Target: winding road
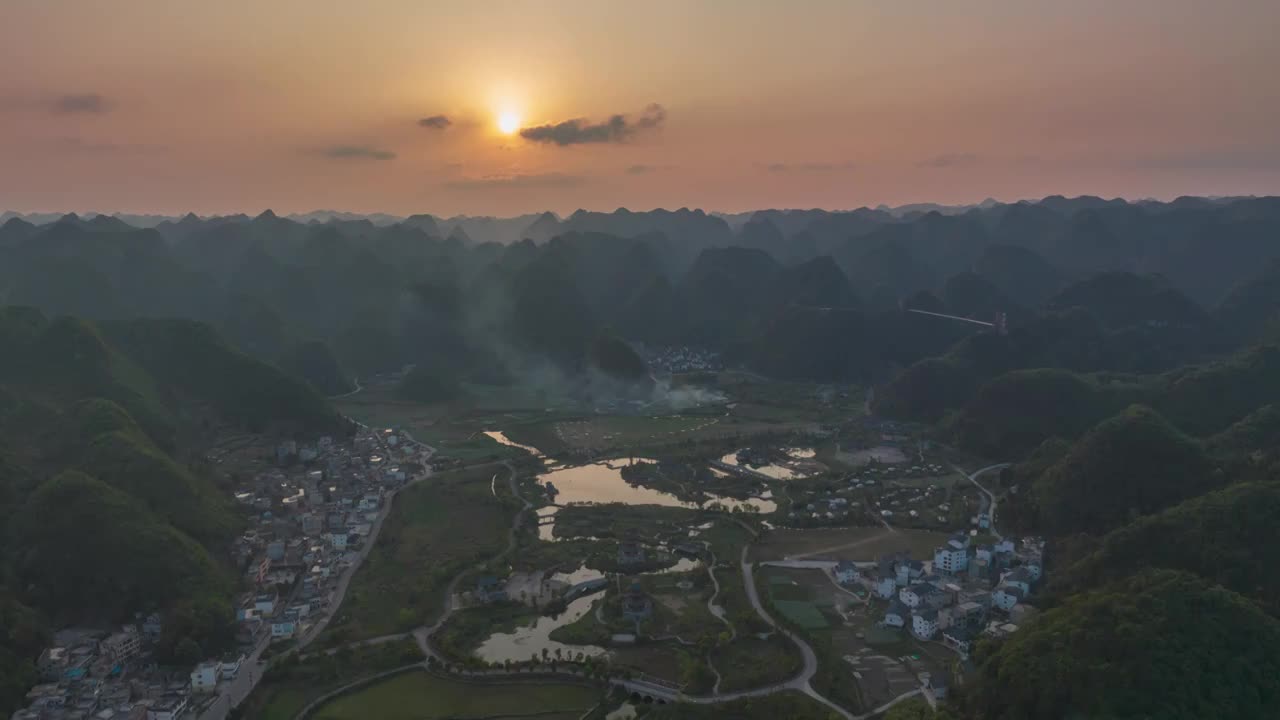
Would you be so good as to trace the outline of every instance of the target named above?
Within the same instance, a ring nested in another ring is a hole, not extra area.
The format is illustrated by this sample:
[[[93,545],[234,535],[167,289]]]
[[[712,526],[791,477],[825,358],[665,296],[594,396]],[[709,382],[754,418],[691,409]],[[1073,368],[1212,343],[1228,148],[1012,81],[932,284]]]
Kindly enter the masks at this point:
[[[446,658],[435,650],[429,639],[441,629],[456,609],[454,601],[459,583],[467,574],[492,562],[504,559],[515,550],[518,540],[518,533],[523,524],[524,518],[532,508],[532,504],[519,494],[516,481],[517,473],[513,465],[503,460],[500,464],[508,471],[508,483],[511,494],[521,501],[523,507],[516,515],[508,532],[508,542],[505,548],[498,554],[458,573],[452,578],[446,588],[444,603],[441,615],[432,625],[419,627],[411,632],[423,654],[440,662],[447,662]]]
[[[977,477],[992,471],[997,471],[1009,467],[1012,463],[999,463],[976,470],[972,473],[968,473],[958,466],[952,465],[953,469],[962,474],[987,497],[990,503],[990,532],[1003,541],[1003,537],[996,529],[996,516],[998,500],[994,494],[977,481]]]
[[[897,703],[920,694],[920,688],[907,692],[862,715],[855,715],[815,690],[811,683],[819,668],[817,655],[805,639],[778,624],[761,603],[754,580],[753,564],[748,561],[749,544],[743,547],[739,563],[747,596],[756,613],[771,627],[792,642],[801,653],[803,665],[799,673],[787,681],[742,691],[718,693],[718,681],[711,695],[687,695],[672,687],[638,679],[610,678],[609,682],[628,691],[671,702],[684,702],[702,705],[726,703],[791,691],[800,692],[820,703],[845,720],[866,720],[880,714]],[[520,495],[517,485],[517,471],[508,461],[500,463],[507,470],[510,492],[524,505],[512,522],[507,545],[502,551],[488,560],[455,575],[446,587],[443,611],[434,624],[414,629],[411,634],[426,658],[441,664],[452,662],[433,647],[431,639],[457,610],[454,601],[459,583],[469,573],[491,562],[503,559],[516,550],[518,533],[532,504]],[[530,676],[529,672],[496,668],[458,673],[463,677],[500,679],[507,676]],[[368,677],[337,689],[311,704],[297,717],[304,718],[327,699],[369,682]],[[994,497],[977,483],[976,476],[1005,465],[994,465],[966,476],[992,499],[993,515],[995,510]],[[708,569],[716,591],[708,602],[709,609],[721,590],[713,569]],[[568,668],[552,673],[542,673],[550,679],[557,674],[581,678],[579,674]],[[395,635],[363,641],[367,644],[402,638],[406,635]],[[736,637],[736,631],[728,620],[712,610],[730,629]],[[391,672],[402,672],[415,666],[411,665]],[[430,661],[417,664],[426,669]]]

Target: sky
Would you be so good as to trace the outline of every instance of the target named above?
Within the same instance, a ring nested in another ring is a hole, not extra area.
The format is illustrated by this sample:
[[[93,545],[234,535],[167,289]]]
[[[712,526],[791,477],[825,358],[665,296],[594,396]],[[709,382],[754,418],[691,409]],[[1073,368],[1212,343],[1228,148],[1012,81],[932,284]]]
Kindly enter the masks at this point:
[[[1273,0],[936,0],[702,0],[485,2],[481,0],[219,0],[0,0],[0,210],[211,213],[332,209],[360,212],[510,215],[526,212],[694,207],[730,212],[766,207],[846,208],[920,202],[960,203],[1079,194],[1165,199],[1183,195],[1280,194],[1280,41],[1280,3]]]

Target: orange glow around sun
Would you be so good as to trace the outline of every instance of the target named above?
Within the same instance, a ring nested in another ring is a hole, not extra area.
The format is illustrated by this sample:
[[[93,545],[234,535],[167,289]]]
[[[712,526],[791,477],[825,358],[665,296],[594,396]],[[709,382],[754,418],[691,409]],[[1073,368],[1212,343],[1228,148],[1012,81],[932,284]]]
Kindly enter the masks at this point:
[[[500,132],[505,135],[511,135],[520,129],[521,117],[514,111],[507,110],[500,113],[497,119],[497,126]]]

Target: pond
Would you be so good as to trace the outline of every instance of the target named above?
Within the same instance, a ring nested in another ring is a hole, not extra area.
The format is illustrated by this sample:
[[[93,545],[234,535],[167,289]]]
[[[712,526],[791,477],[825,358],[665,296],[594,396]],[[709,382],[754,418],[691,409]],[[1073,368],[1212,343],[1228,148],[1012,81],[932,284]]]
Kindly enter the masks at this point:
[[[793,447],[783,449],[788,459],[783,461],[760,465],[741,462],[738,458],[738,453],[729,453],[720,458],[719,462],[731,466],[750,470],[776,480],[790,480],[809,476],[824,469],[815,461],[816,451],[812,448],[804,448]]]
[[[551,582],[556,582],[563,583],[569,586],[576,585],[580,583],[605,577],[604,573],[588,568],[585,564],[581,564],[575,570],[568,572],[558,572],[553,574],[547,579]]]
[[[701,560],[685,557],[680,557],[675,564],[670,567],[655,571],[653,574],[670,574],[690,572],[701,568],[705,566]]]
[[[507,438],[503,432],[499,431],[485,431],[483,434],[501,444],[525,450],[535,457],[543,457],[543,455],[537,448],[517,443]]]
[[[487,662],[501,663],[509,660],[513,662],[527,661],[534,655],[541,656],[544,648],[552,658],[558,648],[564,657],[574,657],[580,652],[591,657],[604,655],[608,652],[602,647],[568,645],[551,640],[549,636],[555,629],[568,625],[586,615],[599,596],[589,595],[577,599],[568,604],[566,610],[557,617],[540,617],[531,625],[519,628],[510,633],[496,633],[488,638],[477,649],[474,655]]]
[[[700,507],[699,503],[683,500],[671,493],[640,485],[629,484],[622,476],[622,469],[631,462],[657,462],[647,458],[615,458],[570,467],[556,466],[536,477],[541,486],[554,486],[556,493],[549,496],[556,505],[621,503],[631,505],[654,505],[695,509]],[[765,496],[744,501],[708,493],[704,504],[718,502],[730,509],[742,506],[752,506],[761,514],[773,513],[777,504]],[[559,507],[549,506],[538,509],[540,540],[554,541],[554,517]],[[484,434],[500,443],[525,450],[537,457],[545,457],[538,449],[513,442],[500,432],[490,430]]]

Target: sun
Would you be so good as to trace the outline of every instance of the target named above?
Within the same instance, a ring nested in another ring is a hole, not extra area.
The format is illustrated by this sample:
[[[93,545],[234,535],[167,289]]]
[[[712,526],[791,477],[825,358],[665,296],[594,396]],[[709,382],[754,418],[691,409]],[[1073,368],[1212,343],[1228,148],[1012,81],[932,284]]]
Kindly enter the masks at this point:
[[[500,132],[505,135],[510,135],[515,133],[520,127],[521,119],[517,113],[510,111],[504,111],[499,114],[497,121],[497,125]]]

